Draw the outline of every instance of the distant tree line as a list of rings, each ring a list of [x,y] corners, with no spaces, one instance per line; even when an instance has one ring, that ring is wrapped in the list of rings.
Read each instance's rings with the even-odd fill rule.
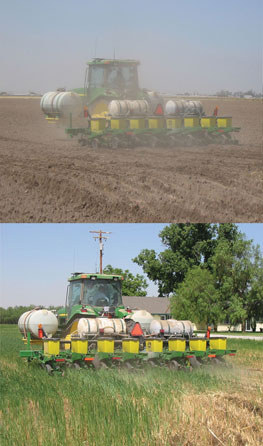
[[[262,97],[262,95],[261,93],[257,93],[252,89],[249,90],[244,92],[241,91],[233,92],[226,90],[221,90],[215,94],[217,95],[215,96],[224,97],[238,97],[242,98],[246,96],[250,96],[254,98],[258,98]]]
[[[207,96],[226,97],[236,97],[243,98],[248,96],[254,98],[262,98],[262,93],[263,92],[259,93],[256,92],[252,89],[245,91],[240,91],[232,92],[228,90],[224,89],[223,89],[213,94],[207,94],[209,95]],[[198,96],[207,95],[206,93],[201,94],[203,93],[194,92],[190,93],[191,92],[186,92],[182,94],[177,92],[177,96]]]
[[[19,306],[4,308],[0,307],[0,324],[17,324],[19,318],[24,312],[29,311],[37,307],[35,306],[37,305],[31,305],[27,306]],[[61,307],[48,306],[50,307],[44,307],[50,310],[54,310],[56,311]]]

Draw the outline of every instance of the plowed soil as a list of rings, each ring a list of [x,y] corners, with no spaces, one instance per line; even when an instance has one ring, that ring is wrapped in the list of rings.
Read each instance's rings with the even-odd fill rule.
[[[171,148],[95,149],[79,146],[77,139],[68,139],[63,130],[52,124],[48,124],[40,110],[38,99],[0,98],[0,183],[1,191],[0,222],[206,222],[256,222],[263,221],[263,194],[262,103],[258,100],[223,99],[219,100],[209,99],[202,100],[207,114],[211,114],[216,104],[219,106],[219,115],[233,116],[233,125],[241,128],[241,132],[236,135],[241,145],[220,146],[216,145]]]

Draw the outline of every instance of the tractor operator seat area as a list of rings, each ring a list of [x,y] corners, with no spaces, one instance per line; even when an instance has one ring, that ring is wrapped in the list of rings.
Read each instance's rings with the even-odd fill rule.
[[[108,88],[124,90],[124,89],[131,90],[138,90],[138,81],[137,70],[136,66],[130,65],[106,64],[104,65],[90,65],[89,69],[88,84],[88,88]]]
[[[113,279],[102,279],[96,278],[95,280],[89,279],[80,280],[72,281],[69,286],[68,290],[67,303],[66,305],[71,309],[74,305],[84,305],[97,307],[110,306],[117,307],[118,305],[122,305],[121,289],[121,285],[120,280],[116,281]]]

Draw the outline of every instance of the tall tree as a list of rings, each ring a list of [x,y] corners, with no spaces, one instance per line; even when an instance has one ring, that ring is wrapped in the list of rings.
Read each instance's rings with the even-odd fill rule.
[[[244,330],[245,321],[248,317],[248,299],[251,281],[253,276],[253,250],[252,241],[245,240],[241,233],[233,243],[225,239],[219,241],[217,246],[211,263],[215,281],[220,297],[221,304],[229,321],[233,325],[241,323]]]
[[[171,224],[163,229],[159,235],[166,249],[158,255],[155,251],[146,249],[142,250],[138,256],[132,260],[142,267],[145,274],[158,285],[159,295],[161,296],[168,295],[173,292],[184,279],[189,268],[203,264],[207,264],[208,268],[210,267],[209,261],[213,255],[216,247],[219,240],[235,240],[237,236],[238,232],[236,225],[232,224],[221,225],[209,224]]]
[[[253,331],[255,331],[256,327],[256,321],[260,319],[263,320],[263,257],[261,254],[258,244],[256,247],[253,247],[253,268],[248,295],[247,302],[247,310],[248,318],[250,319]]]
[[[115,268],[108,264],[104,269],[104,274],[113,274],[122,275],[124,279],[122,283],[122,294],[125,296],[146,296],[146,289],[148,285],[146,280],[143,275],[136,274],[135,276],[128,270],[123,270],[120,268]]]
[[[219,237],[213,256],[205,263],[198,267],[195,266],[189,269],[183,282],[178,286],[172,299],[172,316],[179,318],[192,317],[193,322],[202,322],[213,323],[215,327],[226,319],[231,326],[241,323],[244,331],[246,319],[252,320],[252,329],[256,329],[256,320],[263,316],[263,259],[258,247],[253,246],[252,240],[246,240],[240,232],[230,237]]]
[[[208,325],[213,323],[215,327],[220,319],[225,317],[224,316],[220,302],[218,290],[216,288],[213,275],[208,269],[201,266],[195,266],[189,269],[183,282],[178,287],[175,295],[171,300],[171,309],[173,316],[178,319],[190,319],[196,323]]]

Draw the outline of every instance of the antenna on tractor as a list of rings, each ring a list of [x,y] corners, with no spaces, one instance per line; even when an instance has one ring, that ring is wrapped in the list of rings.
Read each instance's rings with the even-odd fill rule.
[[[96,36],[95,43],[95,49],[94,47],[95,52],[95,56],[94,56],[96,59],[97,55],[97,50],[98,36]]]
[[[97,236],[93,236],[94,240],[98,239],[99,240],[100,254],[100,274],[104,273],[103,272],[102,264],[103,250],[104,246],[103,241],[104,239],[105,241],[110,238],[101,234],[111,234],[111,232],[107,232],[100,230],[98,231],[88,231],[91,233],[100,234]]]

